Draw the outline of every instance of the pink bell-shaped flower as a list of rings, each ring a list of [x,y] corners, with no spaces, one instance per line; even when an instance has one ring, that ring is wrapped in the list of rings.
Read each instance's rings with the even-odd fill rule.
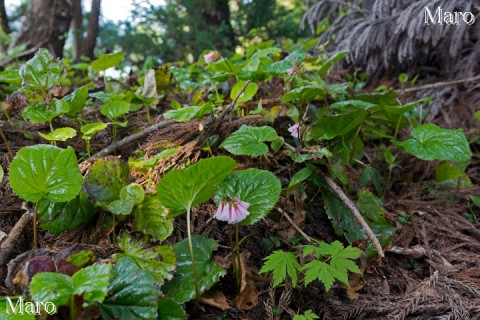
[[[299,139],[300,137],[300,125],[297,123],[292,126],[290,126],[288,130],[293,138],[295,138]]]
[[[248,216],[249,212],[248,210],[249,204],[238,199],[238,198],[234,198],[229,201],[221,201],[218,207],[218,209],[214,216],[214,218],[221,221],[225,221],[230,224],[235,224],[244,220]]]
[[[210,51],[210,52],[204,55],[203,57],[206,63],[209,63],[217,61],[221,57],[221,53],[218,51]]]

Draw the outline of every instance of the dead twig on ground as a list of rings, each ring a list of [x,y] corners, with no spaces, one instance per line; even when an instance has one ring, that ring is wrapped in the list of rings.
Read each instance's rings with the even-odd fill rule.
[[[355,218],[365,232],[367,236],[372,242],[376,250],[380,257],[384,258],[384,253],[382,247],[377,238],[372,231],[354,204],[337,184],[329,177],[325,176],[325,180],[329,186],[337,195],[344,203],[350,210],[354,215]]]
[[[24,233],[25,230],[31,222],[33,217],[32,213],[30,209],[26,209],[26,212],[22,216],[17,222],[6,238],[1,242],[0,247],[0,266],[5,265],[8,261],[12,253],[18,246],[21,237]]]
[[[280,208],[277,207],[276,210],[280,212],[299,233],[307,242],[311,243],[313,242],[311,238],[297,226],[285,211]]]

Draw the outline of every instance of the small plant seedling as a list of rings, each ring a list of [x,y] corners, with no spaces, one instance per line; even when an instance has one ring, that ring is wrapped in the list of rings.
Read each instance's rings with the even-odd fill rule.
[[[35,204],[33,224],[34,222],[34,240],[33,247],[37,249],[37,224],[38,208],[41,200],[45,199],[57,202],[63,202],[68,201],[76,197],[80,192],[82,185],[82,176],[77,164],[77,159],[74,151],[71,147],[64,149],[49,145],[40,145],[31,146],[25,147],[18,151],[9,168],[9,178],[10,184],[14,192],[21,198]]]
[[[118,122],[117,120],[119,117],[124,115],[130,111],[130,105],[128,102],[119,100],[112,100],[103,105],[101,109],[101,113],[112,121],[113,125],[113,138],[115,143],[117,140],[117,125],[124,127],[127,125],[127,122]]]

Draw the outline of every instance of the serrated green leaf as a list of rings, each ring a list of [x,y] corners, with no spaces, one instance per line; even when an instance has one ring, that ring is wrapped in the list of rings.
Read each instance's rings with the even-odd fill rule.
[[[65,141],[76,136],[78,132],[74,129],[69,127],[65,127],[63,128],[59,128],[47,134],[44,134],[40,132],[39,133],[40,136],[49,141]]]
[[[169,237],[173,230],[173,219],[168,218],[168,209],[164,207],[155,195],[147,194],[143,202],[134,209],[134,213],[135,229],[149,236],[152,241],[162,241]]]
[[[273,286],[276,287],[281,283],[285,281],[287,275],[291,278],[293,287],[295,287],[298,281],[297,271],[301,268],[295,255],[291,252],[286,252],[279,250],[274,252],[265,258],[264,257],[265,262],[261,268],[260,273],[272,272],[274,281]]]
[[[76,295],[83,296],[84,300],[87,304],[102,303],[106,296],[109,283],[111,268],[111,264],[99,264],[97,265],[92,265],[81,269],[72,276],[72,279],[74,283],[74,289],[73,294]]]
[[[158,306],[157,301],[158,295],[154,287],[155,281],[151,274],[147,270],[142,270],[135,264],[133,260],[127,257],[122,257],[112,269],[112,280],[107,290],[108,294],[104,301],[99,306],[102,319],[131,320],[147,320],[156,319]]]
[[[186,314],[182,307],[178,304],[172,299],[167,297],[168,298],[163,298],[158,300],[158,316],[157,320],[173,320],[186,319]]]
[[[122,255],[118,253],[119,257],[126,256],[130,258],[143,270],[148,270],[153,276],[157,284],[161,285],[166,280],[171,280],[176,267],[176,256],[173,248],[169,245],[157,245],[144,249],[148,246],[146,243],[138,239],[131,238],[127,233],[123,233],[119,241],[119,245],[123,251]]]
[[[429,123],[415,128],[411,133],[411,139],[395,143],[401,146],[408,152],[418,158],[424,160],[443,160],[457,162],[464,162],[469,160],[472,155],[469,145],[464,133],[461,129],[452,130],[440,128],[434,124]]]
[[[306,264],[302,269],[305,273],[304,281],[305,287],[313,281],[318,280],[322,282],[325,287],[326,291],[329,291],[333,284],[335,280],[334,276],[333,276],[332,272],[335,272],[329,264],[322,262],[318,260],[314,260]]]
[[[33,300],[40,302],[53,302],[57,308],[60,306],[66,305],[69,301],[74,292],[74,281],[67,275],[51,272],[41,272],[34,275],[30,283],[29,289]]]
[[[66,149],[62,149],[54,146],[40,144],[32,146],[25,147],[18,151],[10,166],[9,173],[9,178],[10,184],[13,190],[18,196],[27,201],[35,202],[43,198],[58,202],[64,202],[72,199],[77,196],[81,189],[82,176],[78,168],[77,161],[74,150],[70,147]]]
[[[39,207],[38,212],[40,223],[40,228],[47,230],[56,235],[57,235],[63,232],[72,230],[87,222],[95,214],[96,210],[87,199],[85,194],[82,190],[75,198],[66,202],[58,202],[46,200],[41,201]]]
[[[231,172],[237,166],[235,161],[229,157],[221,156],[201,160],[186,169],[180,170],[172,170],[166,176],[161,179],[157,185],[157,197],[164,206],[171,209],[170,216],[174,217],[186,211],[187,209],[204,202],[211,198],[214,194],[215,189]]]
[[[113,100],[115,101],[110,101],[104,104],[101,109],[101,113],[105,116],[109,118],[110,120],[114,121],[119,117],[127,113],[130,109],[130,103],[129,103],[125,101],[117,100]]]
[[[246,125],[242,125],[239,129],[231,134],[221,145],[221,146],[231,153],[237,155],[242,155],[259,156],[268,152],[268,146],[263,142],[274,141],[278,137],[275,129],[268,126],[258,127],[254,127]]]
[[[445,183],[453,185],[457,185],[463,187],[471,186],[472,184],[470,179],[463,169],[458,166],[454,163],[447,162],[443,162],[435,167],[435,178],[437,183]]]
[[[168,111],[163,114],[164,118],[168,119],[172,119],[176,121],[177,122],[185,122],[190,120],[196,117],[198,112],[201,108],[200,106],[187,106],[182,108]]]
[[[84,179],[83,186],[88,197],[92,203],[99,205],[107,206],[112,202],[119,199],[120,193],[123,187],[130,184],[129,177],[129,170],[128,165],[119,159],[111,157],[112,158],[101,159],[97,160],[88,171]]]
[[[184,239],[173,246],[177,257],[177,270],[173,279],[162,287],[163,292],[178,303],[184,303],[191,300],[195,297],[195,287],[192,264],[188,243],[188,239]],[[199,295],[212,287],[220,278],[226,274],[225,270],[219,267],[215,262],[211,261],[213,250],[215,246],[215,241],[199,235],[192,235],[193,250],[198,278]]]
[[[243,103],[248,101],[251,100],[258,90],[258,86],[256,83],[252,82],[247,85],[247,86],[245,90],[240,96],[237,101],[237,103]],[[232,100],[236,98],[246,83],[246,81],[238,81],[232,89],[230,93],[230,97]]]
[[[86,140],[90,140],[96,133],[103,130],[108,127],[108,123],[96,122],[94,123],[90,123],[82,126],[80,130],[82,133],[82,138]]]
[[[116,52],[118,53],[106,54],[100,55],[98,59],[94,60],[91,64],[92,68],[95,72],[103,71],[112,67],[114,67],[118,65],[123,61],[124,57],[124,56],[123,52]]]
[[[70,107],[68,113],[68,115],[72,116],[76,116],[78,112],[82,110],[85,106],[88,98],[88,90],[92,83],[83,86],[77,89],[73,92],[65,96],[62,100],[67,101]]]
[[[335,137],[344,135],[358,127],[366,117],[369,113],[366,111],[355,111],[353,112],[345,113],[332,116],[325,116],[320,118],[315,124],[311,126],[311,131],[310,133],[314,139],[325,139],[329,140],[335,138]]]
[[[250,225],[256,223],[268,214],[277,202],[279,198],[281,190],[281,184],[278,178],[272,173],[266,170],[252,169],[249,169],[236,172],[230,175],[221,183],[216,192],[215,197],[217,203],[229,197],[235,197],[240,200],[249,204],[248,210],[249,214],[244,220],[239,223],[241,225]]]
[[[59,61],[54,59],[47,49],[39,49],[34,57],[29,60],[20,67],[19,74],[22,79],[24,84],[29,84],[36,87],[42,87],[45,89],[49,89],[62,83],[63,77],[63,64]]]

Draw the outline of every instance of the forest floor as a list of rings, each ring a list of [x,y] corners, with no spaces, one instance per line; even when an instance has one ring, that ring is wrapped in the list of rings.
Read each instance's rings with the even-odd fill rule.
[[[225,294],[231,309],[221,310],[218,306],[226,308],[225,303],[212,298],[209,303],[202,303],[199,309],[193,310],[193,304],[188,305],[191,318],[206,319],[288,319],[296,313],[311,309],[322,319],[480,319],[480,224],[475,217],[469,216],[469,195],[480,195],[480,159],[475,155],[467,172],[474,187],[442,188],[435,184],[435,167],[433,163],[416,161],[410,155],[398,160],[400,167],[392,174],[405,176],[413,182],[407,187],[392,185],[385,194],[383,203],[387,213],[387,220],[396,227],[391,246],[386,249],[385,258],[362,263],[363,276],[350,276],[351,288],[336,285],[327,293],[319,286],[311,285],[305,288],[285,286],[272,289],[270,278],[259,274],[262,259],[274,249],[295,239],[305,241],[297,227],[309,237],[330,242],[338,239],[325,212],[321,199],[312,185],[302,193],[293,193],[287,198],[282,196],[273,211],[258,224],[240,229],[240,237],[246,237],[242,244],[244,261],[254,286],[241,311],[235,307],[236,290],[231,271],[212,291]],[[147,152],[163,141],[169,141],[184,146],[182,157],[194,159],[203,156],[201,149],[191,143],[198,132],[199,123],[194,120],[185,123],[171,124],[122,147],[116,154],[126,160],[137,148]],[[82,227],[56,236],[41,231],[39,238],[40,247],[55,251],[77,243],[93,248],[106,258],[118,249],[110,243],[110,230],[98,230],[94,237]],[[194,232],[216,239],[219,245],[213,256],[220,262],[228,252],[227,226],[210,218],[216,210],[212,202],[197,207],[193,212],[193,224]],[[9,234],[29,208],[13,193],[6,178],[0,185],[0,230]],[[277,154],[259,158],[235,157],[241,167],[253,167],[271,170],[286,186],[293,175],[287,149]],[[35,134],[28,141],[21,130],[6,126],[2,129],[8,137],[13,153],[24,146],[44,142]],[[31,249],[31,223],[29,223],[15,241],[6,262]],[[146,124],[144,114],[129,115],[129,127],[119,130],[120,137],[130,136],[137,128],[144,128],[164,119],[159,118]],[[256,124],[265,121],[258,117],[245,117],[219,127],[222,135],[237,129],[242,123]],[[173,235],[166,241],[173,243],[186,237],[186,225],[184,216],[176,219]],[[107,132],[98,134],[92,141],[92,149],[97,152],[112,143],[111,137]],[[0,295],[12,295],[12,290],[6,286],[7,265],[3,262],[0,271]],[[450,121],[465,123],[462,112],[453,112],[459,106],[453,106],[447,112]],[[160,173],[173,162],[183,160],[178,158],[159,163],[154,181],[158,181]],[[351,181],[359,186],[360,172],[348,167],[347,173]],[[24,130],[34,133],[48,128],[33,124]],[[8,169],[9,159],[2,145],[2,165]],[[277,131],[286,130],[280,120],[272,124]],[[79,138],[73,142],[78,151],[83,149],[83,141]],[[435,120],[437,124],[450,126],[443,117]],[[366,145],[367,154],[375,151],[376,145]],[[92,162],[84,162],[81,169],[85,171]],[[366,243],[355,243],[360,248]],[[225,151],[217,149],[218,156]],[[466,127],[466,133],[474,129]],[[400,216],[408,218],[399,221]]]

